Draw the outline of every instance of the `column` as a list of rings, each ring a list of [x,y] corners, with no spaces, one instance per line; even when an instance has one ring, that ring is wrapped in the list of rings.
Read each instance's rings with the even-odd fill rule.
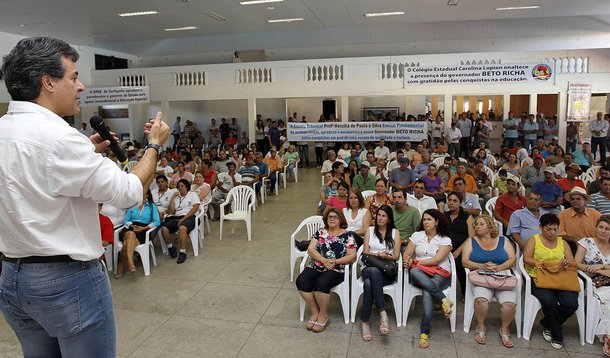
[[[413,101],[411,96],[405,96],[405,106],[403,112],[405,112],[408,117],[409,114],[413,114]]]
[[[431,110],[432,118],[435,118],[438,112],[439,108],[439,96],[431,96]]]
[[[537,99],[538,95],[536,93],[528,95],[530,96],[529,105],[529,113],[535,115],[537,112]]]
[[[502,109],[503,114],[503,118],[508,118],[508,111],[509,113],[511,106],[510,108],[511,102],[511,98],[510,94],[504,94],[503,97],[503,111]]]
[[[452,94],[445,94],[444,97],[444,123],[446,130],[451,127],[451,123],[453,119],[453,98]]]
[[[252,143],[256,143],[256,129],[255,131],[256,123],[256,117],[257,113],[256,106],[256,98],[248,98],[248,124],[249,142]]]
[[[558,138],[559,138],[558,142],[563,145],[564,149],[566,146],[565,142],[566,138],[567,116],[568,93],[565,90],[559,93],[558,108],[557,107],[558,126]]]
[[[349,120],[349,97],[347,96],[344,96],[340,97],[340,117],[342,122],[348,122]]]

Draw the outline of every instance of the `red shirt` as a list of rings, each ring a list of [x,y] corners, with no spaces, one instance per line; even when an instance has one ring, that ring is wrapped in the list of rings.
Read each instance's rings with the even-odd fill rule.
[[[556,182],[563,190],[564,195],[566,192],[570,191],[575,187],[577,186],[582,188],[586,190],[586,187],[583,181],[579,179],[575,179],[572,186],[572,183],[566,178],[562,178],[556,181]]]
[[[114,226],[112,222],[108,217],[101,214],[99,214],[99,218],[101,231],[101,240],[104,241],[108,242],[109,244],[113,244],[114,238]]]
[[[525,208],[526,203],[526,199],[523,195],[518,195],[517,198],[513,197],[508,193],[506,193],[499,196],[497,200],[494,208],[494,212],[501,216],[504,220],[509,221],[512,213],[517,210]]]

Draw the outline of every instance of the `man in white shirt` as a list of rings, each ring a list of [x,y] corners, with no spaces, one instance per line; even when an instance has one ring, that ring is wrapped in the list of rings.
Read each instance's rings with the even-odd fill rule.
[[[556,165],[553,170],[554,170],[554,174],[556,179],[565,178],[567,177],[567,174],[565,168],[569,167],[573,162],[572,154],[570,153],[565,153],[564,155],[563,162]]]
[[[328,159],[324,161],[324,162],[321,169],[321,173],[324,174],[331,171],[333,163],[336,161],[342,162],[345,166],[347,169],[347,164],[342,159],[338,159],[336,154],[334,150],[329,150],[327,153]]]
[[[448,154],[452,156],[459,156],[461,152],[460,143],[462,136],[461,130],[457,127],[455,122],[452,122],[451,127],[446,134],[446,139],[449,144],[448,149]]]
[[[390,155],[390,151],[388,147],[385,147],[385,140],[381,139],[378,146],[374,149],[375,158],[380,159],[388,160]]]
[[[592,136],[591,139],[591,151],[593,155],[595,160],[601,162],[602,165],[605,165],[606,153],[606,143],[605,143],[608,132],[609,125],[608,121],[604,120],[602,112],[597,112],[597,116],[596,120],[590,122],[589,126],[589,130]],[[600,156],[597,158],[597,149],[599,145]]]
[[[227,163],[228,172],[223,172],[218,174],[218,178],[216,186],[213,190],[212,195],[212,200],[211,205],[214,210],[214,212],[212,220],[215,221],[219,220],[220,216],[219,205],[225,200],[228,193],[234,186],[241,184],[241,175],[236,172],[236,165],[232,160]]]
[[[75,64],[79,56],[75,49],[62,40],[41,37],[22,39],[4,59],[2,69],[5,76],[5,84],[12,99],[7,112],[0,120],[0,173],[0,250],[5,255],[0,285],[3,301],[0,309],[19,339],[24,357],[57,357],[66,352],[75,357],[116,357],[116,335],[110,285],[99,258],[103,253],[97,203],[109,203],[121,209],[140,203],[154,176],[158,152],[169,136],[169,129],[158,113],[154,121],[146,125],[144,131],[150,144],[141,160],[128,174],[99,153],[111,143],[96,135],[86,138],[61,118],[80,113],[79,100],[84,87],[79,80]]]
[[[438,209],[435,199],[429,196],[423,195],[426,189],[425,182],[418,178],[413,187],[413,195],[407,193],[407,200],[409,205],[417,208],[422,216],[425,211],[429,209]]]
[[[437,115],[434,122],[429,123],[429,126],[430,130],[429,134],[431,137],[433,142],[431,147],[435,148],[439,142],[440,143],[443,144],[443,139],[444,123],[442,123],[442,116],[438,115]]]

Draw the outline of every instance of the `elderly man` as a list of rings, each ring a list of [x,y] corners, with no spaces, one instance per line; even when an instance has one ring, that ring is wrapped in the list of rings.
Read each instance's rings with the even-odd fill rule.
[[[236,172],[236,164],[232,161],[227,162],[228,172],[219,173],[216,187],[212,193],[212,200],[211,205],[214,210],[214,215],[211,221],[216,221],[220,219],[220,214],[219,205],[225,200],[228,193],[233,187],[239,185],[241,182],[241,175]]]
[[[390,172],[389,185],[395,189],[402,190],[410,191],[415,181],[415,177],[413,171],[409,167],[409,160],[403,156],[399,161],[400,167]]]
[[[412,143],[410,142],[405,142],[402,151],[404,154],[409,160],[410,161],[412,161],[413,157],[413,155],[417,152],[413,149],[412,148]]]
[[[496,202],[493,213],[494,218],[502,223],[504,228],[508,228],[509,221],[512,214],[517,210],[523,209],[526,204],[526,198],[519,193],[519,181],[515,176],[511,175],[507,178],[507,192],[499,196]]]
[[[544,169],[544,180],[535,183],[532,189],[532,191],[540,194],[541,198],[541,213],[544,214],[549,213],[558,214],[560,210],[559,206],[563,203],[563,189],[555,182],[553,169],[551,167]]]
[[[601,191],[591,195],[591,203],[588,204],[587,207],[594,209],[601,213],[603,215],[610,215],[610,177],[606,177],[602,179]]]
[[[426,151],[421,154],[422,158],[422,161],[415,166],[414,171],[416,179],[418,179],[428,174],[428,167],[431,161],[431,157],[429,153]]]
[[[523,250],[524,250],[527,240],[536,234],[540,234],[541,232],[539,219],[541,215],[540,209],[540,194],[532,191],[527,196],[526,207],[522,209],[513,212],[508,223],[506,231],[506,235],[509,235],[519,246]]]
[[[330,149],[327,153],[328,159],[324,161],[324,162],[321,169],[321,173],[324,174],[331,171],[332,170],[332,166],[335,161],[338,161],[344,164],[347,169],[347,164],[342,159],[338,159],[335,151]]]
[[[399,230],[400,234],[402,250],[406,249],[410,237],[417,228],[421,220],[421,216],[418,209],[409,205],[406,196],[407,194],[405,190],[397,189],[392,194],[392,198],[393,204],[392,208],[395,226],[397,230]]]
[[[598,161],[605,165],[606,153],[606,142],[605,144],[607,133],[608,135],[609,123],[604,118],[604,114],[601,112],[597,112],[596,116],[596,120],[589,122],[589,130],[592,136],[591,141],[591,151],[595,159],[597,153],[597,149],[599,146],[600,156]]]
[[[378,146],[374,149],[374,152],[375,158],[380,159],[388,160],[390,156],[390,152],[389,148],[385,146],[385,140],[381,139]]]
[[[466,168],[466,163],[459,162],[456,167],[457,171],[455,175],[450,178],[447,187],[448,187],[447,191],[451,191],[455,190],[454,185],[455,180],[458,178],[462,178],[465,184],[465,189],[468,193],[475,194],[477,193],[478,189],[476,182],[473,176],[467,173]]]
[[[438,209],[435,199],[429,196],[425,195],[426,185],[425,187],[425,182],[421,180],[417,180],[414,184],[413,189],[413,195],[407,193],[407,200],[409,205],[417,208],[422,216],[424,212],[428,209]]]
[[[533,159],[533,165],[525,167],[522,174],[521,180],[527,191],[531,190],[533,186],[536,182],[543,181],[545,177],[543,164],[544,162],[544,157],[538,153]]]
[[[360,173],[355,176],[352,184],[352,188],[357,188],[362,192],[366,190],[375,190],[375,185],[376,177],[370,171],[370,163],[367,161],[363,161],[360,165]]]
[[[591,197],[587,194],[585,189],[576,186],[572,191],[565,193],[564,198],[570,201],[571,207],[562,211],[559,215],[560,222],[559,231],[559,235],[565,240],[571,241],[575,245],[581,239],[585,237],[594,237],[597,235],[596,230],[597,221],[602,215],[596,210],[585,206],[591,202]]]

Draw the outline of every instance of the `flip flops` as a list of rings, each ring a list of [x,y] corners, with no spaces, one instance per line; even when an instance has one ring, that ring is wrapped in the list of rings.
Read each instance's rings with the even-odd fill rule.
[[[312,330],[313,332],[320,333],[324,331],[328,326],[330,324],[330,320],[328,318],[325,323],[315,322],[314,323]]]
[[[500,329],[498,332],[499,334],[502,345],[507,348],[512,348],[514,347],[514,343],[509,334],[503,334]]]

